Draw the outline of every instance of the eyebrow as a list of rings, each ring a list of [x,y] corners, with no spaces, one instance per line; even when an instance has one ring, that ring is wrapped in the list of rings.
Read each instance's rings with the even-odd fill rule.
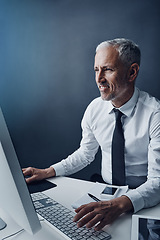
[[[102,68],[102,69],[107,68],[112,68],[113,70],[113,66],[108,65],[104,65]],[[94,69],[98,68],[98,66],[94,66]]]

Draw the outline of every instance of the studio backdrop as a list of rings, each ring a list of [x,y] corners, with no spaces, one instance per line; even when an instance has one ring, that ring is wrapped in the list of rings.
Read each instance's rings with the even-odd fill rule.
[[[142,61],[139,75],[137,81],[137,87],[160,99],[160,90],[159,66],[160,46],[159,42],[160,32],[160,5],[158,0],[139,1],[117,0],[113,1],[105,0],[0,0],[0,105],[4,113],[16,151],[22,167],[33,166],[41,168],[47,167],[65,158],[79,147],[81,136],[81,121],[85,110],[88,104],[95,98],[99,96],[99,92],[96,86],[93,67],[95,50],[96,46],[102,41],[119,37],[123,37],[131,39],[137,43],[140,47],[142,52]],[[85,169],[74,175],[78,178],[87,179],[95,172],[100,171],[100,161],[101,157],[100,152],[93,163]]]

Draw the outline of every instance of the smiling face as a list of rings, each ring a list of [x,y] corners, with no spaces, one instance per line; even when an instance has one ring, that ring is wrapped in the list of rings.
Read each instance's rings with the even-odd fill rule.
[[[119,52],[114,47],[109,45],[99,49],[96,54],[95,57],[95,64],[94,66],[96,82],[101,94],[101,96],[103,100],[112,101],[112,103],[115,107],[119,107],[123,105],[125,103],[132,97],[134,90],[134,81],[132,72],[135,70],[132,66],[130,67],[126,67],[122,62],[119,57]]]

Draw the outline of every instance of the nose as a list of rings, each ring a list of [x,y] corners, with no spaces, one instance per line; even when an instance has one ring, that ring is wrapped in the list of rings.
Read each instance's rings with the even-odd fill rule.
[[[105,81],[104,74],[104,73],[103,69],[99,69],[98,73],[97,74],[97,82],[100,83],[104,81]]]

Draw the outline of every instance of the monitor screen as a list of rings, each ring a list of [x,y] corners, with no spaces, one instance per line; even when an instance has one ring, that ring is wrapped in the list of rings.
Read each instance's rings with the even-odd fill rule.
[[[40,230],[41,226],[37,215],[34,208],[27,186],[17,157],[10,137],[3,115],[0,108],[0,208],[7,212],[15,221],[20,226],[25,230],[31,234],[34,234]],[[1,224],[1,228],[5,227],[5,223],[1,219],[0,224]]]

